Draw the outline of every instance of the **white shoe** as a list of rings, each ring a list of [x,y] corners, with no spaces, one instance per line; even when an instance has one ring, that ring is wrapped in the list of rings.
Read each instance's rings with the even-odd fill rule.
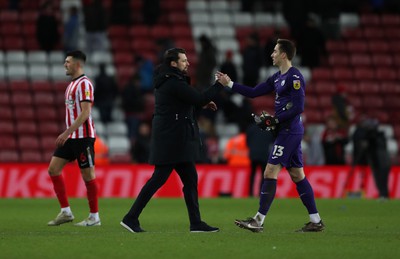
[[[80,222],[75,224],[75,226],[91,227],[92,226],[101,226],[101,222],[100,219],[95,220],[94,218],[90,217]]]
[[[72,222],[74,219],[73,213],[69,214],[66,212],[63,211],[59,213],[55,219],[48,222],[48,226],[58,226],[65,223]]]

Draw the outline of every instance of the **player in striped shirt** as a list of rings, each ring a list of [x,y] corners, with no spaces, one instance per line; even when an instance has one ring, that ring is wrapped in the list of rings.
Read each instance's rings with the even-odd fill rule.
[[[70,208],[66,192],[65,185],[62,174],[62,170],[67,163],[74,160],[77,160],[81,173],[87,189],[87,195],[90,209],[90,213],[88,218],[76,224],[78,226],[101,226],[98,210],[98,191],[95,177],[94,164],[94,144],[96,136],[95,131],[95,127],[91,115],[91,110],[94,100],[93,94],[94,92],[93,85],[84,73],[83,68],[87,56],[82,52],[77,50],[67,53],[64,65],[66,71],[66,75],[71,77],[72,81],[68,86],[65,93],[66,125],[66,130],[57,137],[56,142],[57,147],[50,162],[48,171],[54,187],[55,192],[61,207],[61,211],[54,220],[48,222],[48,226],[54,226],[73,221],[74,217]]]

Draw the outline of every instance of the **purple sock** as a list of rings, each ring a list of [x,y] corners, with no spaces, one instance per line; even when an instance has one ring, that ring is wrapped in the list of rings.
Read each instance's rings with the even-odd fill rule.
[[[275,179],[270,179],[268,178],[263,180],[263,183],[261,189],[259,204],[259,208],[258,212],[264,215],[266,215],[274,199],[276,191],[277,184],[277,180]]]
[[[307,209],[309,214],[313,214],[318,213],[315,202],[314,193],[312,187],[308,181],[305,177],[304,179],[296,183],[297,187],[297,191],[303,203]]]

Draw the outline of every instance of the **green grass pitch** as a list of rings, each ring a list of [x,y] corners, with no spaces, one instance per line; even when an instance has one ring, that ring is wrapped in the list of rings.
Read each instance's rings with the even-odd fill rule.
[[[100,199],[101,227],[81,228],[69,223],[56,227],[49,227],[45,224],[59,213],[58,204],[55,199],[0,199],[0,258],[178,258],[313,258],[400,258],[400,200],[392,200],[385,202],[362,199],[317,199],[317,204],[327,228],[323,233],[295,233],[294,231],[308,221],[308,214],[299,199],[275,199],[265,223],[263,233],[254,233],[236,227],[233,222],[235,218],[244,218],[254,215],[258,207],[258,199],[233,199],[229,198],[201,199],[200,204],[203,220],[211,225],[220,227],[221,231],[217,233],[190,233],[187,214],[183,199],[169,199],[153,198],[143,212],[141,218],[141,225],[148,232],[136,234],[128,232],[119,225],[120,220],[130,207],[133,199]],[[70,199],[76,222],[85,218],[89,212],[86,199]]]

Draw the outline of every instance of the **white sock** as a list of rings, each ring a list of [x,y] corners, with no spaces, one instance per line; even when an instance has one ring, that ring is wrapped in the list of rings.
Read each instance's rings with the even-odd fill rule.
[[[62,208],[61,207],[61,212],[64,212],[68,214],[69,215],[73,214],[72,213],[72,212],[69,206],[68,207]]]
[[[253,218],[261,225],[263,224],[265,217],[266,216],[258,212],[257,213]]]
[[[89,214],[89,218],[94,218],[95,220],[99,220],[99,213],[98,212],[96,213],[91,213]]]
[[[310,220],[312,223],[319,223],[321,220],[319,213],[314,213],[316,214],[309,214]]]

